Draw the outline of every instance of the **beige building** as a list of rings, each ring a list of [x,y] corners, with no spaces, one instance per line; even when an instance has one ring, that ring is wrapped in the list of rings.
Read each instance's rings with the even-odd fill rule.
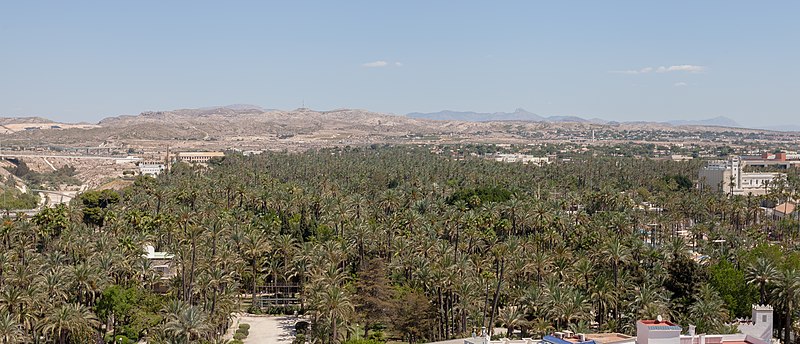
[[[786,175],[782,173],[764,172],[742,172],[746,164],[737,155],[727,160],[710,161],[706,167],[699,171],[699,177],[702,186],[715,189],[718,191],[734,195],[763,195],[768,193],[770,185],[777,179],[785,179]]]
[[[179,152],[176,157],[177,161],[192,163],[206,163],[214,158],[221,158],[226,155],[222,152]]]

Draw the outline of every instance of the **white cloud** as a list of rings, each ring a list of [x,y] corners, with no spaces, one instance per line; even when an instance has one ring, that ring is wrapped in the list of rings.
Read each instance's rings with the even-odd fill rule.
[[[390,64],[386,61],[381,60],[377,61],[365,63],[362,66],[370,68],[383,67],[389,66],[387,65]]]
[[[672,65],[674,66],[664,67],[659,67],[659,72],[670,72],[679,71],[695,73],[697,72],[701,72],[705,71],[706,68],[704,66],[692,65]]]
[[[673,84],[675,85],[673,86],[678,87],[683,87],[688,85],[687,83],[683,82],[678,82]]]
[[[383,60],[377,60],[379,61],[375,61],[362,64],[363,67],[371,68],[392,67],[390,66],[398,67],[402,67],[404,63],[398,62],[391,62]]]
[[[647,74],[653,72],[659,73],[676,72],[683,72],[696,73],[705,71],[707,67],[695,65],[674,65],[672,66],[646,67],[639,69],[631,70],[611,71],[611,73],[626,74]]]

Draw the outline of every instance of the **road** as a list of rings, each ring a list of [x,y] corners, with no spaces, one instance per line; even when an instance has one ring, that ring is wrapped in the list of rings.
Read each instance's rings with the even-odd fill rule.
[[[249,335],[243,342],[247,344],[290,344],[294,339],[294,326],[297,321],[304,318],[292,316],[261,316],[242,314],[234,324],[237,324],[234,328],[238,328],[239,324],[245,323],[250,325]]]
[[[6,158],[4,157],[15,158],[51,158],[74,159],[83,159],[106,160],[116,160],[125,159],[128,157],[118,156],[106,156],[84,155],[63,155],[41,154],[21,154],[6,152],[0,153],[0,158]]]

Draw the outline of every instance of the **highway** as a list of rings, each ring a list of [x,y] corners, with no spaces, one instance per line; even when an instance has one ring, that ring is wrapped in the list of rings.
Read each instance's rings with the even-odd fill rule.
[[[112,160],[129,159],[128,157],[122,156],[106,156],[84,155],[64,155],[42,154],[22,154],[16,153],[0,152],[0,158],[41,158],[51,158],[74,159],[82,159],[105,160]]]

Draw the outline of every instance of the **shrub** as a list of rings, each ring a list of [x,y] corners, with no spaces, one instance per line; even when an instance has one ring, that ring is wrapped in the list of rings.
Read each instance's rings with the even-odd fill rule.
[[[240,340],[235,339],[230,341],[229,340],[228,344],[242,344],[244,343]]]
[[[342,343],[345,344],[381,344],[385,343],[385,342],[373,339],[351,339]]]
[[[234,334],[233,338],[237,340],[241,340],[246,338],[247,336],[241,333],[238,333],[238,332]]]
[[[303,334],[297,334],[295,338],[292,343],[293,344],[305,344],[305,335]]]
[[[238,329],[234,332],[236,333],[240,333],[244,335],[244,336],[248,336],[249,334],[249,330],[241,328]]]
[[[369,333],[368,339],[374,341],[382,343],[386,341],[386,337],[384,332],[380,330],[374,330]]]
[[[239,329],[243,329],[248,330],[250,329],[250,324],[245,323],[241,323],[240,325],[239,323]]]

